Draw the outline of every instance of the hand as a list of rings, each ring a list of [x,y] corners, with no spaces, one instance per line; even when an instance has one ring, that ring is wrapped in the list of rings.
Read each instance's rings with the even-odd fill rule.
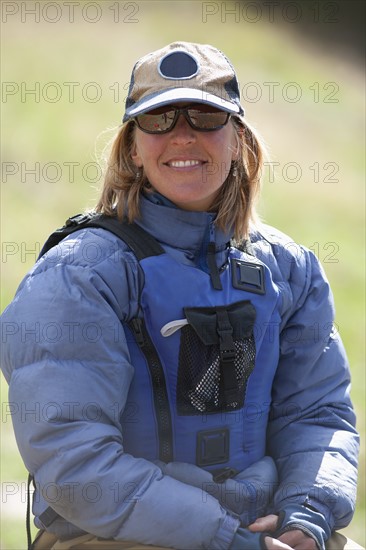
[[[258,519],[247,528],[253,532],[262,532],[266,531],[268,532],[275,531],[277,524],[278,520],[278,516],[273,514],[264,517],[256,518]],[[292,550],[292,546],[288,545],[286,541],[281,541],[271,537],[266,536],[264,540],[268,550]]]
[[[274,550],[278,548],[286,548],[290,547],[294,550],[317,550],[317,546],[314,540],[301,531],[296,529],[289,531],[280,536],[278,540],[270,537],[266,537],[265,540],[268,550]],[[273,514],[259,518],[247,528],[253,532],[259,532],[266,531],[268,532],[275,531],[277,526],[278,516]],[[281,542],[281,544],[285,544],[285,546],[276,546],[277,542]]]
[[[255,522],[248,526],[248,529],[253,532],[260,532],[267,531],[271,532],[276,530],[277,526],[278,519],[278,515],[272,514],[263,517],[257,518]]]
[[[295,530],[288,531],[280,536],[278,540],[288,545],[295,550],[317,550],[317,545],[314,539],[310,537],[300,530],[293,529]]]
[[[279,516],[276,532],[276,538],[292,546],[296,550],[311,550],[324,549],[326,542],[331,534],[330,526],[322,513],[314,509],[304,505],[294,504],[289,505],[279,512]]]
[[[254,532],[242,527],[239,527],[230,546],[230,550],[258,550],[263,549],[265,544],[266,550],[293,550],[290,546],[268,535],[268,532],[263,533],[260,531]]]

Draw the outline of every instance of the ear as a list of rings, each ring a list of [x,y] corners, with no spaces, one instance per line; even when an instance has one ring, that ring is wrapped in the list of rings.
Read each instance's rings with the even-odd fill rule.
[[[240,155],[240,149],[241,151],[240,144],[243,140],[244,130],[240,127],[239,127],[234,129],[232,143],[232,161],[237,161]]]
[[[233,161],[237,161],[239,157],[239,152],[240,150],[238,137],[236,135],[233,141],[233,144],[231,148],[232,156],[231,160]]]
[[[234,147],[232,153],[232,161],[237,161],[239,156],[239,149],[237,145],[235,146]]]
[[[136,166],[140,169],[143,165],[141,157],[138,151],[138,148],[136,143],[135,141],[131,149],[131,158],[135,165]]]

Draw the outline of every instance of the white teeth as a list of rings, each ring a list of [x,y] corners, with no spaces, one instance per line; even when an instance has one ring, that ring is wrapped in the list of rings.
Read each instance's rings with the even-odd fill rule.
[[[181,160],[177,161],[172,161],[168,164],[173,167],[186,167],[199,165],[201,164],[200,161],[194,160],[188,160],[182,161],[184,160]]]

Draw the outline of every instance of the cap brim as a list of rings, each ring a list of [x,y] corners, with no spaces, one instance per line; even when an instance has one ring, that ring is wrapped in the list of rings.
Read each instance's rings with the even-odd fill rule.
[[[127,109],[123,118],[123,123],[138,115],[158,107],[177,102],[189,101],[206,104],[216,107],[224,111],[235,114],[243,114],[244,112],[243,108],[239,105],[233,102],[230,102],[222,98],[198,89],[186,88],[182,88],[181,87],[164,91],[142,99]]]

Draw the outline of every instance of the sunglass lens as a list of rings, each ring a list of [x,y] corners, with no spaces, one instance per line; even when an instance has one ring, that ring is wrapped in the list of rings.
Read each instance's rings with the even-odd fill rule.
[[[174,121],[175,115],[175,110],[169,110],[157,109],[147,113],[139,115],[137,119],[138,126],[143,130],[150,133],[156,133],[165,132],[170,129]]]
[[[212,130],[221,127],[225,125],[228,119],[228,113],[221,111],[213,109],[212,111],[207,111],[200,109],[191,108],[187,110],[187,112],[192,126],[200,130]]]

